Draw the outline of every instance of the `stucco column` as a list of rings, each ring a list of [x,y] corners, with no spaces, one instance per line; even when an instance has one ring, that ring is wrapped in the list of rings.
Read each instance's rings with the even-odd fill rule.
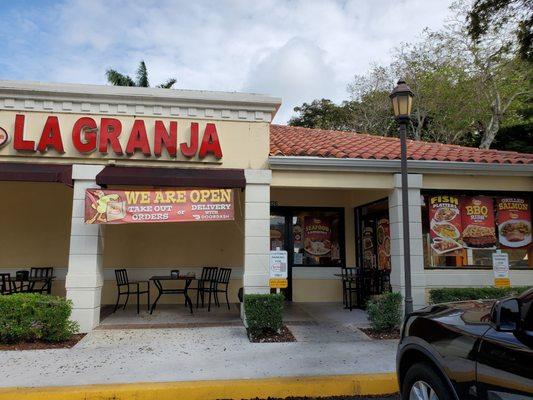
[[[245,170],[246,184],[245,194],[244,239],[244,268],[243,285],[245,294],[256,293],[269,293],[269,263],[270,241],[270,186],[272,175],[271,170]]]
[[[412,293],[414,309],[420,308],[425,305],[425,290],[426,284],[424,270],[423,245],[422,231],[421,200],[420,188],[422,187],[422,175],[418,174],[409,174],[408,179],[409,190],[408,195],[409,203],[411,267]],[[394,188],[389,197],[389,209],[391,244],[391,284],[394,291],[399,291],[405,297],[405,281],[403,255],[403,230],[401,180],[401,174],[394,174]]]
[[[103,271],[104,225],[89,225],[84,223],[84,202],[86,189],[97,187],[95,180],[96,175],[102,170],[104,166],[88,165],[73,165],[74,190],[71,225],[71,232],[68,269],[66,279],[66,286],[67,298],[73,301],[72,320],[79,322],[80,332],[88,332],[99,324],[100,316],[101,292],[104,280]]]

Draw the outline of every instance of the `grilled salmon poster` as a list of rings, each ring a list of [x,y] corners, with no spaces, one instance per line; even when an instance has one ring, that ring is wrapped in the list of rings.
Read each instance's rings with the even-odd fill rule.
[[[532,230],[530,204],[527,198],[519,197],[510,197],[506,198],[501,198],[497,199],[497,213],[498,235],[500,244],[505,247],[512,248],[517,248],[526,247],[530,245],[532,241]]]
[[[430,226],[431,248],[438,254],[442,254],[461,249],[462,248],[461,239],[461,219],[459,201],[459,197],[451,195],[438,195],[429,198],[429,212]]]
[[[462,239],[466,247],[471,248],[495,248],[496,244],[495,224],[494,215],[493,199],[485,196],[477,196],[473,197],[461,197],[460,203],[461,207],[462,231]]]
[[[223,221],[234,220],[234,193],[232,189],[186,189],[144,190],[117,190],[87,189],[85,196],[85,223],[90,224],[158,223],[167,222],[214,221]]]

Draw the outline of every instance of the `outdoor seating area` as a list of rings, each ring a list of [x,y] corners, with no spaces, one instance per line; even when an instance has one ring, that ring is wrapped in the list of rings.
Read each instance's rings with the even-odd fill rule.
[[[146,295],[147,309],[151,316],[156,308],[159,301],[164,294],[174,296],[176,304],[180,302],[179,297],[183,296],[183,304],[193,315],[193,303],[189,292],[196,292],[196,309],[207,307],[207,312],[211,311],[212,302],[220,309],[221,303],[218,295],[225,296],[227,309],[231,310],[228,294],[229,285],[232,268],[203,267],[199,278],[193,273],[180,274],[180,270],[174,269],[167,275],[155,275],[146,280],[129,280],[127,269],[116,269],[115,273],[117,292],[116,302],[113,310],[113,314],[120,308],[125,311],[131,294],[136,297],[137,314],[140,314],[141,296]],[[152,304],[150,300],[150,286],[151,282],[157,290],[157,295]],[[171,282],[184,282],[178,288]],[[125,295],[124,303],[120,302]]]
[[[8,295],[16,293],[32,293],[51,294],[53,280],[55,279],[53,267],[32,267],[28,270],[19,270],[13,275],[6,273],[0,273],[0,295]]]

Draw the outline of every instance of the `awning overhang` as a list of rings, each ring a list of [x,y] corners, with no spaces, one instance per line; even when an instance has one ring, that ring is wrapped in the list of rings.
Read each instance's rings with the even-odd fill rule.
[[[106,166],[96,177],[96,183],[104,188],[113,185],[149,186],[164,187],[183,187],[222,188],[237,188],[244,189],[246,185],[244,170],[240,169],[197,169],[175,168],[166,168]]]
[[[72,165],[62,164],[21,163],[0,163],[0,181],[38,182],[43,182],[62,183],[70,187],[73,187],[72,173]]]

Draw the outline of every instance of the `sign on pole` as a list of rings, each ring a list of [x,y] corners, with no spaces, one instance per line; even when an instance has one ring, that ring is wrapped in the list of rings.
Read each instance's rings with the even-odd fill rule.
[[[269,263],[270,274],[269,287],[278,289],[281,288],[286,288],[288,285],[287,277],[288,275],[288,258],[287,251],[281,250],[270,250]]]
[[[498,249],[498,252],[492,254],[493,267],[494,277],[494,285],[497,287],[510,287],[509,268],[509,258],[507,253],[501,253]]]

